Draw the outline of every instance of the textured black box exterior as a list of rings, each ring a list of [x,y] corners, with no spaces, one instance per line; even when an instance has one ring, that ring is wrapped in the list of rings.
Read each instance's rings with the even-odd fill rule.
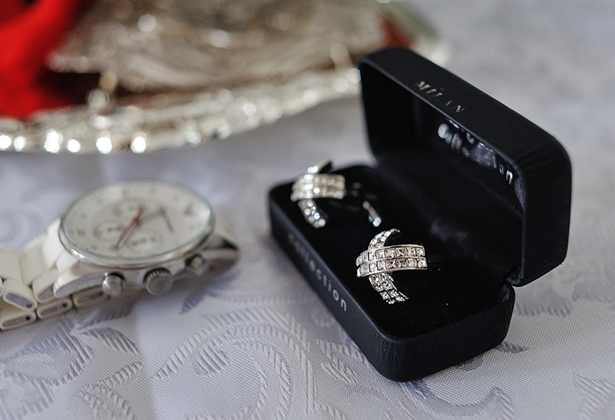
[[[387,378],[396,381],[404,381],[415,380],[466,360],[492,348],[502,342],[507,333],[514,304],[514,291],[509,285],[500,304],[455,323],[415,337],[407,338],[398,338],[383,331],[343,283],[328,267],[276,201],[275,197],[290,194],[290,183],[272,190],[270,205],[271,227],[274,236],[283,249],[334,316],[377,371]],[[370,299],[381,299],[377,294]]]

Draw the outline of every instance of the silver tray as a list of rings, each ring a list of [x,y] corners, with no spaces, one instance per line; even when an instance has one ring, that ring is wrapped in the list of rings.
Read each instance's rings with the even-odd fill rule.
[[[0,117],[0,150],[10,152],[90,153],[143,152],[200,144],[274,122],[284,116],[296,114],[323,102],[358,95],[360,88],[360,75],[353,64],[357,57],[380,48],[388,43],[385,25],[407,38],[412,48],[440,64],[448,57],[447,45],[427,22],[404,1],[377,2],[370,0],[249,0],[204,1],[176,0],[98,0],[90,11],[82,17],[62,47],[49,57],[49,68],[57,72],[100,73],[99,87],[89,93],[86,104],[38,114],[26,121]]]

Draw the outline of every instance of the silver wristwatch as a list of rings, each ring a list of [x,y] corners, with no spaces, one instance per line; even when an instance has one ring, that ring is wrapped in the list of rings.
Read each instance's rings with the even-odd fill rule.
[[[6,330],[23,326],[35,321],[59,315],[75,307],[89,306],[111,297],[122,296],[143,288],[155,295],[168,292],[175,281],[199,277],[225,269],[236,261],[238,254],[237,244],[207,202],[193,192],[177,185],[157,180],[138,180],[111,184],[90,192],[76,201],[61,218],[53,222],[46,232],[29,243],[23,252],[5,246],[0,248],[0,290],[2,297],[0,304],[0,329]]]

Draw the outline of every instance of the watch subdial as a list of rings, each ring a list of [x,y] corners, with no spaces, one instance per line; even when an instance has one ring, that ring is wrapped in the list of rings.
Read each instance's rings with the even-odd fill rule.
[[[120,221],[106,221],[99,224],[95,227],[93,232],[95,237],[104,241],[113,241],[117,239],[125,228],[125,224]]]
[[[126,242],[125,245],[132,253],[139,255],[147,255],[153,253],[162,247],[164,239],[159,231],[147,229],[139,229],[132,234]]]

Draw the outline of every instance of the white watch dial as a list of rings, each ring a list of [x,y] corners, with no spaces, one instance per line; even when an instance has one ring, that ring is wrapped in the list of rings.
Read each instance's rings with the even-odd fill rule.
[[[209,205],[201,198],[192,192],[174,184],[151,180],[137,180],[117,183],[100,188],[89,193],[74,203],[61,220],[60,236],[64,245],[69,251],[88,262],[100,265],[120,266],[135,266],[163,262],[182,256],[204,240],[211,233],[213,226],[213,216]]]

